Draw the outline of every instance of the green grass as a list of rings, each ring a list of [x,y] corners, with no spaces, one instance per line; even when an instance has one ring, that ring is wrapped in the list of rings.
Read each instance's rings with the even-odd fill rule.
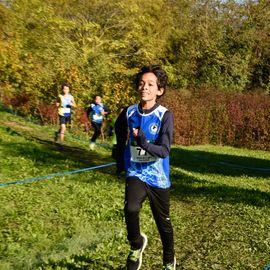
[[[256,170],[256,168],[270,168],[270,152],[254,151],[221,146],[204,145],[186,147],[174,146],[171,152],[171,179],[173,183],[171,195],[171,214],[174,227],[177,269],[194,270],[233,270],[263,269],[270,261],[270,171]],[[43,270],[56,269],[125,269],[125,263],[128,247],[123,211],[124,191],[124,178],[114,176],[115,166],[95,170],[25,183],[0,187],[0,270],[37,269]],[[98,147],[98,151],[90,152],[86,143],[67,136],[65,149],[61,152],[53,141],[54,127],[42,127],[0,110],[0,183],[3,183],[62,172],[66,172],[113,162],[110,156],[110,149]],[[149,244],[146,249],[142,269],[149,270],[162,269],[162,255],[160,239],[147,201],[143,207],[141,215],[142,230],[149,236]],[[87,139],[83,134],[80,139]]]

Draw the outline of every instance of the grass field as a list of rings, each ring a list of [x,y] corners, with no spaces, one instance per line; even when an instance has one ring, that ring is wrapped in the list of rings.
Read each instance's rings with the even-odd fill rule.
[[[186,147],[174,146],[171,152],[171,179],[173,184],[171,195],[171,215],[175,233],[175,247],[178,270],[263,270],[270,262],[270,152],[256,151],[220,146],[203,145]],[[124,177],[116,177],[114,166],[73,174],[68,174],[38,181],[4,186],[0,186],[0,270],[22,269],[47,269],[98,269],[125,269],[125,262],[128,249],[123,211]],[[113,162],[108,148],[98,146],[96,151],[89,151],[85,136],[79,140],[67,135],[65,149],[59,152],[58,145],[53,142],[54,129],[33,124],[6,112],[0,110],[0,184],[81,169]],[[147,201],[143,207],[141,215],[142,230],[149,236],[149,245],[146,247],[142,270],[153,270],[162,269],[162,256],[160,239]]]

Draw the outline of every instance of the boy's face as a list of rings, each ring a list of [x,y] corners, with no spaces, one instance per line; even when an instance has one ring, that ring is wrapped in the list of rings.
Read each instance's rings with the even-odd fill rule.
[[[63,88],[63,92],[64,94],[68,94],[69,92],[69,87],[68,86],[64,86]]]
[[[100,104],[101,102],[101,97],[100,96],[96,96],[95,98],[95,102],[96,104]]]
[[[157,78],[154,73],[150,73],[152,72],[143,74],[140,80],[138,90],[142,101],[147,102],[152,101],[156,101],[157,96],[161,96],[163,93],[164,89],[162,88],[159,89],[158,86],[158,82]]]

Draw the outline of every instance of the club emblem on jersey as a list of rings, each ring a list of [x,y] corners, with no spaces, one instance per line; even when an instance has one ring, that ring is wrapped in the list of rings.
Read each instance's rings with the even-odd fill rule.
[[[156,134],[157,133],[159,128],[157,124],[158,123],[152,123],[149,128],[150,133],[152,134]]]

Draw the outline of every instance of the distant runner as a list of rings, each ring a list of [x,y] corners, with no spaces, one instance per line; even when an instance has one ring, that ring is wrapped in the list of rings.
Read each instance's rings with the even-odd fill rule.
[[[71,120],[72,108],[76,108],[76,104],[73,97],[69,92],[70,92],[70,88],[69,84],[66,83],[62,85],[62,94],[59,95],[56,104],[58,108],[59,122],[60,126],[58,132],[55,132],[55,143],[60,137],[60,145],[62,149],[64,141],[64,136],[67,125],[71,125]]]
[[[102,131],[102,127],[104,119],[104,116],[110,113],[110,111],[108,107],[102,103],[102,99],[101,96],[97,95],[94,98],[94,102],[89,106],[87,110],[87,114],[91,123],[92,128],[93,126],[94,132],[94,133],[91,139],[90,140],[90,149],[92,150],[94,149],[97,138],[101,135]]]

